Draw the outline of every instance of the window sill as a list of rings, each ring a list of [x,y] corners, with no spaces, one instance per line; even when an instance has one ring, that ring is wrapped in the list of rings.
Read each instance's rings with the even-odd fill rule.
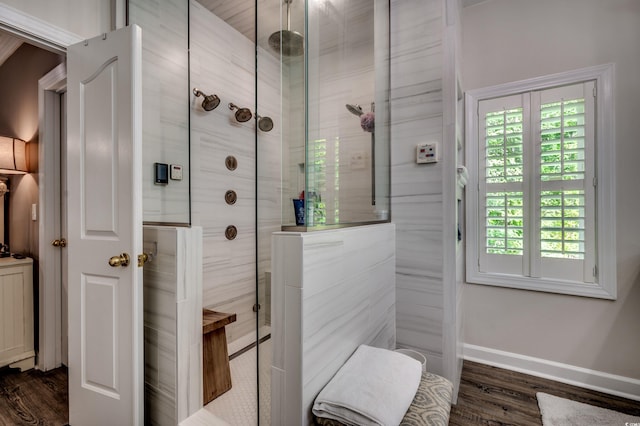
[[[539,278],[530,278],[516,275],[498,274],[474,273],[476,274],[467,274],[466,282],[470,284],[477,284],[516,289],[545,292],[550,293],[594,298],[612,300],[616,300],[616,295],[605,288],[602,284],[594,283],[586,283]]]

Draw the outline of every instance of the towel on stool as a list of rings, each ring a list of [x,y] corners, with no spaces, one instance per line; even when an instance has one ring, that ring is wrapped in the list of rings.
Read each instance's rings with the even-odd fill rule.
[[[331,418],[347,425],[375,425],[390,426],[399,424],[412,401],[418,388],[422,374],[420,362],[405,355],[388,350],[361,345],[340,369],[319,394],[315,401],[312,411],[318,417]]]

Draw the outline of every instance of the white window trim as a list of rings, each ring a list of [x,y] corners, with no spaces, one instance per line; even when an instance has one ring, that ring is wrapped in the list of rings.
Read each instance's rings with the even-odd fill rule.
[[[466,282],[471,283],[615,300],[617,296],[616,265],[616,202],[615,163],[615,137],[614,104],[613,100],[615,67],[613,63],[596,66],[479,89],[468,91],[465,98],[466,112],[466,153],[469,182],[466,193],[466,218],[467,240],[466,265]],[[479,101],[504,96],[544,89],[551,87],[572,84],[591,80],[595,81],[597,93],[596,104],[596,157],[597,195],[596,200],[597,220],[597,284],[592,284],[540,278],[531,278],[522,276],[480,272],[478,263],[478,218],[479,200],[478,157],[479,153],[477,109]]]

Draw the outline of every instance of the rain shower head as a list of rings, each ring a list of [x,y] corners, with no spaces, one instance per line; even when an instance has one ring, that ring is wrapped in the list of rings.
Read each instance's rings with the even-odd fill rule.
[[[358,104],[346,104],[346,107],[348,111],[355,115],[360,116],[363,114],[363,110],[361,106]]]
[[[193,94],[197,97],[203,96],[205,98],[202,102],[202,108],[206,111],[210,111],[214,109],[218,106],[220,102],[220,98],[215,94],[209,95],[205,95],[203,92],[196,88],[193,89]]]
[[[233,103],[229,103],[229,109],[232,110],[236,110],[235,115],[235,119],[239,122],[245,122],[249,121],[252,117],[252,115],[251,111],[247,108],[240,108],[234,104]]]
[[[269,117],[265,117],[257,116],[257,124],[259,129],[264,132],[268,132],[272,130],[274,126],[273,120]]]
[[[271,48],[285,56],[301,56],[304,52],[304,37],[299,33],[290,29],[290,5],[293,0],[284,0],[286,4],[287,16],[287,28],[275,32],[270,36],[268,41]]]

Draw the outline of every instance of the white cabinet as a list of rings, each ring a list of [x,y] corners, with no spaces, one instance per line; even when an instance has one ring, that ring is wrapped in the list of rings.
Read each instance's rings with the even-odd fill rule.
[[[34,344],[33,291],[33,260],[29,258],[20,259],[8,258],[0,258],[0,367],[8,365],[24,370],[33,368],[35,359]]]

